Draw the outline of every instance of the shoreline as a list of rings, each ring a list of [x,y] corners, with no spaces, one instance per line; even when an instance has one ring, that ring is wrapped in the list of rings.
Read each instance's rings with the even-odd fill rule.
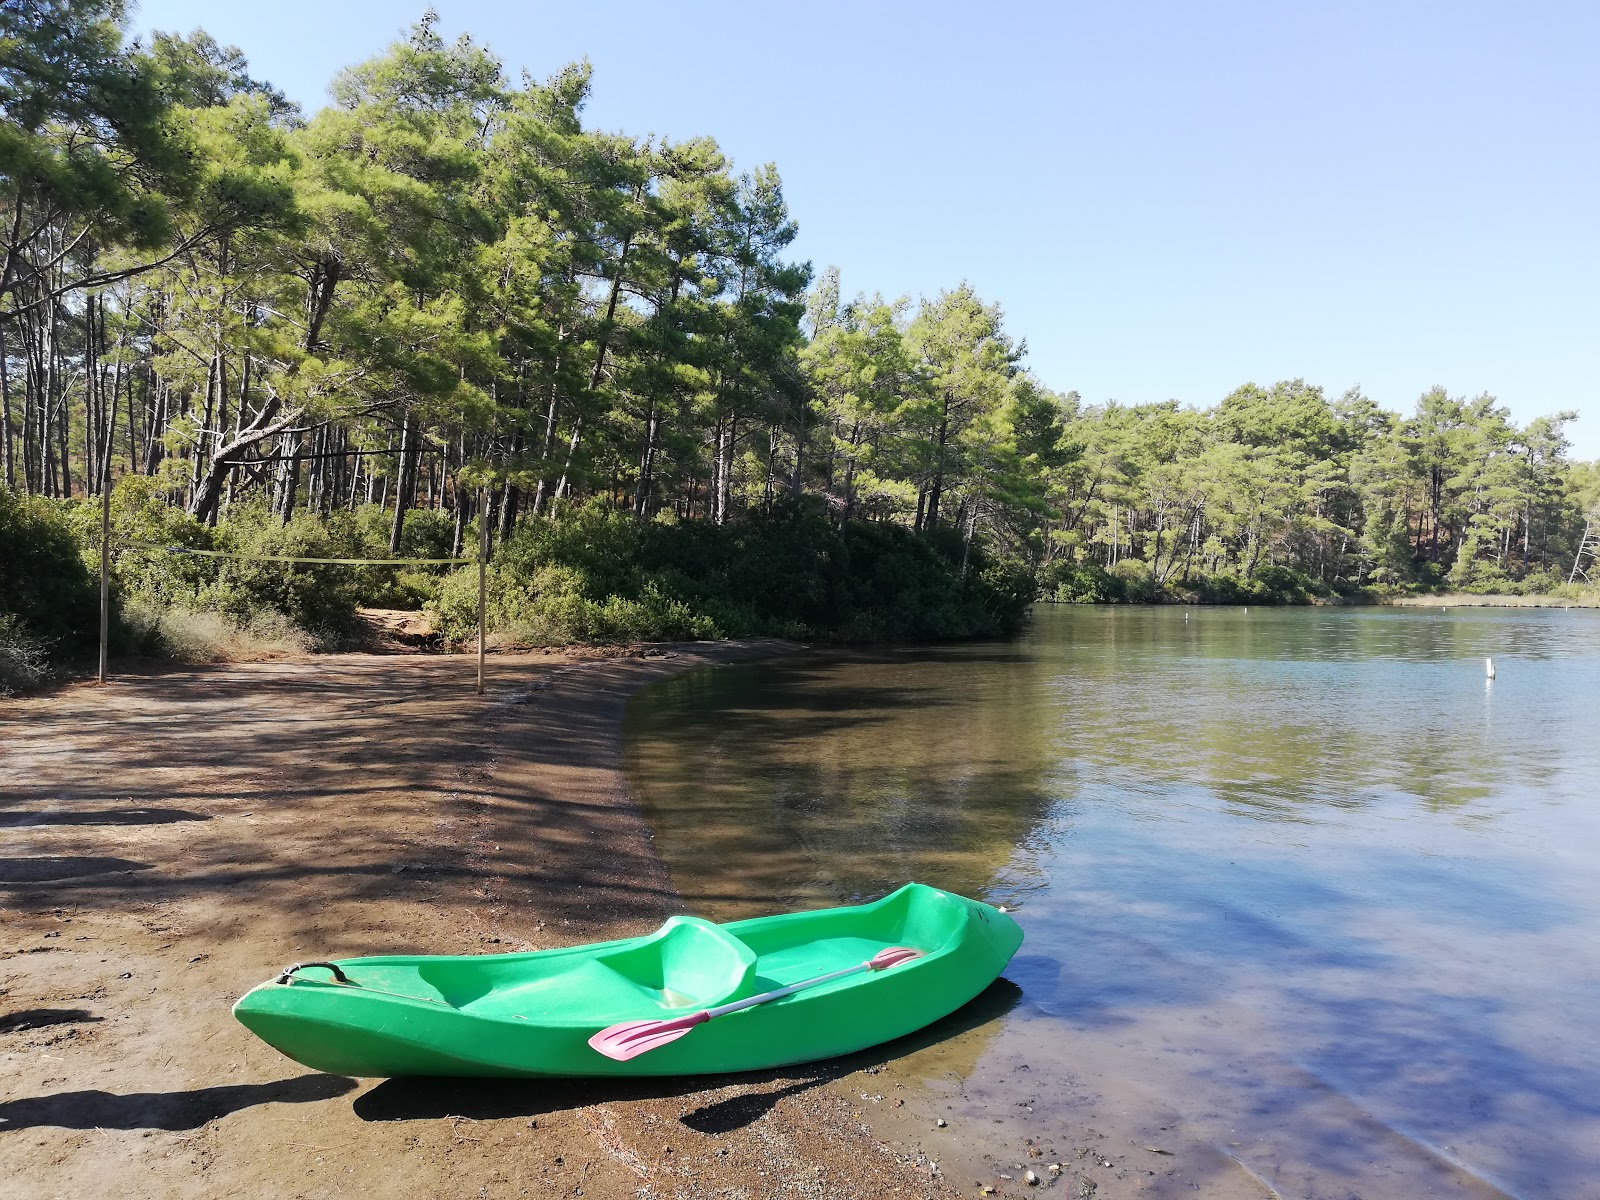
[[[1283,603],[1259,599],[1250,603],[1166,600],[1154,601],[1067,602],[1041,599],[1034,603],[1062,607],[1151,608],[1229,608],[1252,607],[1292,609],[1321,607],[1354,608],[1394,607],[1600,609],[1600,596],[1571,599],[1545,594],[1527,595],[1455,593],[1428,593],[1375,599],[1316,598],[1304,603]]]
[[[456,656],[319,655],[310,659],[122,673],[104,688],[72,684],[40,698],[0,702],[5,737],[0,818],[10,849],[0,875],[7,933],[0,945],[0,1049],[7,1086],[0,1096],[0,1169],[35,1195],[553,1195],[962,1196],[919,1155],[894,1151],[863,1119],[864,1078],[882,1069],[872,1055],[739,1077],[618,1081],[359,1081],[308,1072],[250,1036],[228,1013],[232,999],[291,960],[396,952],[465,953],[548,948],[644,932],[677,907],[677,895],[621,773],[623,708],[636,689],[691,668],[794,652],[795,643],[750,641],[649,647],[622,656],[572,652],[493,655],[488,695],[472,695],[470,660]]]
[[[1397,597],[1384,601],[1383,605],[1398,607],[1445,607],[1591,609],[1600,608],[1600,598],[1569,599],[1545,594],[1530,595],[1450,593]]]

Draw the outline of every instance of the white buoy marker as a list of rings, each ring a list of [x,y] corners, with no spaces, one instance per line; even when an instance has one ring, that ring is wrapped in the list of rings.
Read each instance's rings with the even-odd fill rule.
[[[1486,678],[1493,680],[1496,676],[1496,671],[1493,659],[1487,656],[1484,661]]]

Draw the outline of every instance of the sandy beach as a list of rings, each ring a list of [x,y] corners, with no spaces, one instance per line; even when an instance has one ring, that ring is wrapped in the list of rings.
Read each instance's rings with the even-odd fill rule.
[[[694,665],[785,651],[783,643],[739,643],[648,651],[645,656],[503,655],[492,661],[489,695],[473,696],[469,658],[351,656],[138,674],[0,707],[0,824],[7,847],[0,878],[6,932],[0,950],[0,1194],[19,1196],[877,1196],[946,1194],[939,1180],[872,1137],[833,1082],[845,1067],[743,1078],[618,1085],[359,1081],[309,1072],[252,1038],[228,1013],[236,996],[295,958],[394,952],[464,953],[549,947],[645,931],[674,909],[674,893],[618,772],[620,719],[626,697],[640,685]]]

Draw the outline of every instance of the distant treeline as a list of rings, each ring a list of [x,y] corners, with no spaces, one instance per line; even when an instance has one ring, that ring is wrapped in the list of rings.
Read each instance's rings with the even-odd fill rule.
[[[1413,417],[1395,417],[1354,392],[1332,401],[1301,381],[1241,388],[1208,412],[1167,405],[1086,407],[1031,375],[999,309],[962,284],[931,299],[843,298],[838,275],[786,257],[795,232],[774,166],[738,174],[710,137],[668,141],[585,129],[590,67],[574,63],[542,83],[515,76],[470,37],[444,42],[431,14],[381,56],[337,75],[330,105],[308,116],[251,73],[243,55],[200,32],[127,42],[121,0],[44,0],[0,9],[0,483],[15,493],[72,502],[138,476],[137,503],[164,505],[205,536],[355,520],[367,546],[398,553],[419,521],[441,554],[467,553],[480,520],[497,543],[554,544],[537,526],[579,513],[623,514],[639,524],[733,526],[779,513],[819,513],[847,543],[855,526],[895,527],[928,543],[966,586],[976,559],[1062,599],[1302,594],[1362,587],[1546,587],[1566,576],[1597,492],[1595,470],[1565,461],[1564,412],[1518,428],[1494,401],[1427,393]],[[690,534],[649,534],[627,546],[689,546]]]
[[[1290,598],[1309,591],[1408,590],[1446,585],[1462,591],[1544,591],[1566,583],[1587,523],[1600,501],[1600,472],[1593,463],[1569,463],[1563,427],[1575,414],[1564,412],[1518,427],[1492,397],[1454,398],[1438,387],[1423,395],[1409,418],[1392,414],[1354,390],[1330,402],[1320,389],[1298,380],[1263,388],[1246,384],[1206,412],[1180,408],[1176,403],[1090,408],[1066,424],[1067,462],[1052,472],[1042,557],[1045,578],[1071,600],[1106,587],[1136,599],[1189,591],[1206,600],[1248,595],[1252,582]]]

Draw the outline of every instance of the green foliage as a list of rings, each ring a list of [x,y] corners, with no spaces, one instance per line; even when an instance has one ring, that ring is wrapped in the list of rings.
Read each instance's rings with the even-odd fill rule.
[[[384,569],[263,561],[257,556],[364,558],[365,545],[358,522],[343,512],[323,520],[303,509],[284,525],[260,503],[235,512],[218,530],[217,548],[251,557],[239,559],[218,559],[214,584],[202,607],[245,619],[267,610],[280,613],[315,637],[322,646],[339,646],[353,642],[360,632],[356,611],[366,586],[374,582],[368,573]]]
[[[1113,404],[1081,411],[1064,436],[1078,452],[1043,472],[1053,516],[1051,561],[1116,569],[1131,558],[1147,565],[1155,597],[1192,596],[1227,603],[1304,603],[1316,596],[1367,588],[1386,593],[1440,586],[1514,591],[1540,584],[1575,551],[1586,469],[1567,463],[1562,427],[1571,414],[1538,419],[1519,430],[1489,396],[1465,402],[1436,389],[1421,397],[1414,417],[1402,421],[1353,390],[1331,404],[1317,388],[1295,379],[1264,388],[1246,384],[1209,411],[1183,410],[1175,402],[1129,407]],[[1064,596],[1106,594],[1087,583],[1068,585]],[[1131,600],[1144,585],[1110,590]],[[1044,595],[1061,581],[1045,578]]]
[[[440,577],[424,568],[406,571],[384,566],[362,567],[265,561],[262,556],[358,559],[389,557],[387,515],[374,506],[322,517],[303,509],[285,525],[260,503],[236,506],[229,519],[213,529],[165,503],[157,480],[129,476],[118,483],[112,497],[113,581],[119,602],[153,615],[168,611],[223,614],[244,630],[277,634],[279,617],[309,635],[317,646],[334,647],[354,644],[361,632],[357,607],[420,607],[433,593]],[[402,557],[448,557],[452,526],[438,514],[422,512],[407,524]],[[96,505],[77,505],[61,527],[73,540],[74,558],[97,558],[100,515]],[[219,551],[250,556],[242,559],[171,553],[169,547]],[[146,543],[163,549],[136,549],[129,543]]]
[[[329,106],[306,117],[205,32],[129,43],[120,0],[39,0],[0,6],[0,197],[6,212],[0,314],[8,374],[6,487],[62,498],[27,520],[71,527],[81,554],[51,542],[69,577],[28,586],[80,591],[97,542],[98,514],[77,500],[126,470],[113,502],[117,540],[242,553],[246,561],[138,550],[117,553],[114,590],[167,644],[290,643],[283,621],[327,646],[349,643],[357,605],[412,607],[435,599],[454,634],[473,624],[475,571],[274,564],[257,556],[448,557],[483,522],[502,545],[493,571],[495,623],[532,640],[683,638],[763,633],[855,641],[977,636],[1014,629],[1027,600],[1293,602],[1359,589],[1545,590],[1564,581],[1588,512],[1600,512],[1600,473],[1567,462],[1563,412],[1518,427],[1494,399],[1429,390],[1409,417],[1385,412],[1355,389],[1336,399],[1301,379],[1240,386],[1209,410],[1171,402],[1088,406],[1032,377],[1000,307],[963,283],[928,298],[841,297],[838,274],[787,259],[797,231],[774,165],[738,174],[710,136],[677,141],[585,129],[591,68],[573,63],[542,83],[516,74],[468,35],[447,43],[431,13],[382,53],[339,74]],[[32,635],[77,654],[93,624],[51,598],[20,619]]]
[[[32,205],[90,219],[97,236],[143,249],[157,248],[172,233],[174,198],[185,198],[195,185],[195,162],[184,139],[172,123],[169,103],[159,85],[159,75],[149,58],[123,49],[121,28],[126,8],[119,0],[30,0],[0,5],[0,113],[0,181]]]
[[[49,644],[28,630],[19,617],[9,613],[0,612],[0,698],[36,689],[50,678]]]
[[[1123,581],[1097,564],[1078,562],[1063,558],[1050,563],[1040,574],[1040,598],[1058,603],[1115,603],[1126,599]]]
[[[852,642],[995,636],[1016,630],[1033,593],[1029,575],[974,555],[964,582],[960,577],[960,543],[937,544],[898,527],[857,522],[838,528],[813,504],[781,505],[730,524],[640,522],[600,506],[589,506],[557,522],[525,523],[501,550],[489,568],[489,621],[492,627],[533,642],[673,640],[764,635]],[[436,607],[440,625],[447,636],[464,637],[476,626],[477,571],[470,566],[447,579]]]
[[[0,487],[0,615],[10,618],[9,635],[21,656],[27,658],[27,646],[48,648],[50,656],[68,661],[91,653],[97,644],[99,615],[98,583],[85,564],[82,549],[64,505],[42,499],[20,497]]]
[[[1284,566],[1271,564],[1260,567],[1248,581],[1229,574],[1191,577],[1188,581],[1169,580],[1161,585],[1155,581],[1149,564],[1137,559],[1122,559],[1108,571],[1096,564],[1057,560],[1040,573],[1039,598],[1058,603],[1197,603],[1230,605],[1249,604],[1307,604],[1316,596],[1331,595],[1304,574]]]

